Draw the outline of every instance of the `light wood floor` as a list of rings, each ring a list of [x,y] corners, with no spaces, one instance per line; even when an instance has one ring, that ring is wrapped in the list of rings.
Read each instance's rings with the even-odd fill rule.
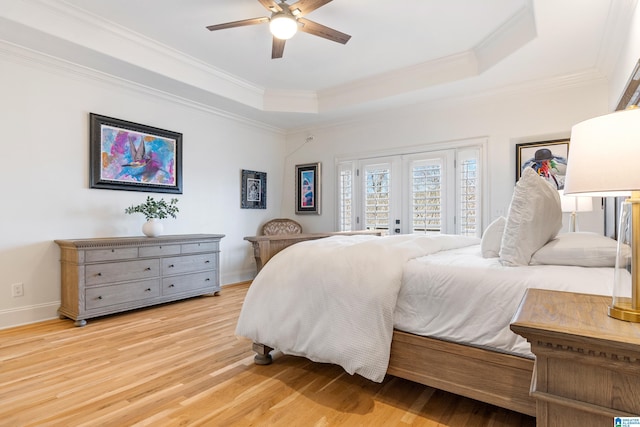
[[[533,418],[453,395],[391,376],[380,384],[347,374],[339,367],[311,362],[303,358],[283,356],[270,366],[253,365],[250,341],[234,337],[235,324],[248,284],[224,287],[219,296],[198,298],[92,320],[83,328],[74,327],[71,320],[56,320],[0,331],[0,425],[5,426],[285,426],[479,426],[535,426]]]

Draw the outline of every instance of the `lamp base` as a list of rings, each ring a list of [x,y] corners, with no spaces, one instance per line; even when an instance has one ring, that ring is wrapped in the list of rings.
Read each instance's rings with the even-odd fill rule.
[[[621,306],[608,306],[608,315],[613,318],[617,319],[636,323],[640,323],[640,311],[635,309],[631,308],[631,304],[624,304]]]

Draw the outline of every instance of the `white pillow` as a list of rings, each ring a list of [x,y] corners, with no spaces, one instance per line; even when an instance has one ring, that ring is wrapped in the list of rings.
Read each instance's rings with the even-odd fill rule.
[[[562,216],[560,200],[558,192],[555,188],[531,168],[526,168],[516,186],[511,202],[499,253],[501,263],[508,266],[528,265],[533,254],[550,240],[556,236],[562,226]]]
[[[560,233],[556,238],[550,241],[533,255],[531,260],[531,264],[563,265],[593,267],[615,267],[617,244],[615,240],[595,233],[587,232]]]
[[[481,242],[481,253],[484,258],[492,258],[499,257],[499,253],[504,229],[506,224],[506,218],[502,216],[492,222],[486,229],[483,234]]]

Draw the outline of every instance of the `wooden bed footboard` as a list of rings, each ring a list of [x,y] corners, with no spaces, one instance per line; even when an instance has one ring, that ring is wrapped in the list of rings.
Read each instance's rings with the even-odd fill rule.
[[[535,360],[416,335],[395,330],[391,347],[390,361],[387,373],[391,375],[518,412],[532,416],[536,416],[536,404],[534,398],[529,395]],[[253,349],[256,353],[254,360],[256,364],[264,365],[273,362],[269,353],[274,349],[263,344],[253,343]]]
[[[536,416],[536,406],[535,399],[529,395],[535,360],[416,335],[395,330],[393,337],[388,374],[406,379],[436,388],[532,416]]]

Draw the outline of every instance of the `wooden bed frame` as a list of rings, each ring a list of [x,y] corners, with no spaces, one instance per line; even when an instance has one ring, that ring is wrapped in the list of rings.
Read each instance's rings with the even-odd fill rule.
[[[505,408],[532,416],[536,416],[536,401],[530,394],[530,389],[534,371],[534,359],[527,358],[417,335],[395,330],[393,336],[388,374],[456,394]],[[252,349],[256,352],[255,364],[271,364],[270,352],[274,349],[255,342]],[[299,235],[291,244],[304,240],[303,236]],[[272,236],[282,243],[282,236]]]

